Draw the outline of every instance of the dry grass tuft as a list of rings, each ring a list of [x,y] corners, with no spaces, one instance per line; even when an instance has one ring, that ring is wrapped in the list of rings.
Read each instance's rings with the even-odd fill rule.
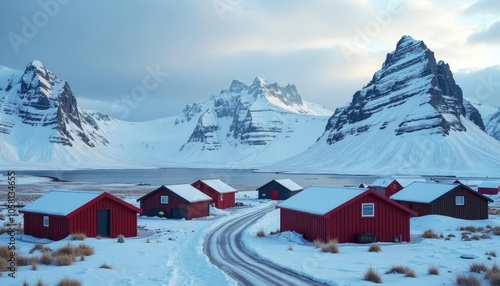
[[[412,274],[412,272],[414,276],[413,270],[407,266],[403,265],[395,265],[397,266],[392,266],[390,269],[385,272],[385,274],[404,274],[407,276]],[[410,275],[409,277],[411,277]]]
[[[496,263],[486,272],[485,276],[485,280],[486,278],[490,283],[493,286],[500,286],[500,269]]]
[[[0,246],[0,258],[9,259],[11,252],[12,251],[8,249],[8,246],[4,245],[6,246]]]
[[[75,256],[73,255],[62,254],[55,257],[55,264],[58,266],[67,266],[72,265],[75,260]]]
[[[53,260],[53,258],[48,252],[44,252],[40,257],[39,259],[39,263],[46,265],[48,265],[52,264]]]
[[[495,226],[492,230],[495,235],[500,235],[500,226]]]
[[[47,247],[40,243],[36,243],[29,252],[31,255],[34,251],[38,250],[42,252],[48,252],[53,250],[49,247]]]
[[[89,256],[94,254],[95,252],[93,247],[85,244],[79,244],[75,249],[75,255],[78,256]]]
[[[458,230],[463,231],[467,231],[473,233],[479,230],[478,229],[478,228],[472,225],[468,225],[470,226],[463,226],[458,229]]]
[[[491,235],[487,234],[488,233],[484,233],[479,237],[482,239],[492,239]]]
[[[256,232],[256,236],[259,237],[264,237],[266,235],[264,229],[260,229]]]
[[[6,259],[4,258],[0,258],[0,273],[4,271],[5,270],[6,270],[8,264]]]
[[[73,255],[75,254],[75,250],[73,246],[69,243],[66,244],[66,245],[59,248],[54,251],[52,255],[54,256],[67,255]]]
[[[497,257],[497,252],[494,250],[490,250],[489,252],[488,250],[485,254],[492,257]]]
[[[293,251],[293,247],[291,244],[289,247],[288,245],[288,250],[291,251]]]
[[[40,278],[38,278],[36,284],[34,285],[39,286],[47,286],[47,284]]]
[[[72,278],[66,277],[62,279],[55,285],[58,286],[82,286],[82,282],[79,280]]]
[[[108,269],[112,269],[112,266],[110,264],[106,263],[102,263],[99,267],[100,268]]]
[[[377,244],[374,244],[370,245],[370,246],[368,251],[371,252],[381,252],[381,246]]]
[[[86,239],[87,237],[85,233],[74,233],[70,234],[71,241],[72,240],[77,240],[82,241]]]
[[[339,251],[338,244],[338,240],[336,239],[332,239],[334,240],[331,240],[327,243],[323,245],[322,245],[321,249],[323,252],[338,253]]]
[[[488,271],[488,268],[485,263],[472,263],[469,268],[469,271],[472,272],[479,273]]]
[[[422,237],[426,238],[437,239],[439,238],[439,236],[434,230],[430,229],[427,230],[426,229],[422,235]]]
[[[434,265],[430,265],[432,266],[429,266],[428,270],[428,274],[431,275],[439,275],[440,272],[438,266]]]
[[[34,256],[25,256],[18,254],[16,256],[16,260],[17,266],[27,266],[37,262],[38,258]]]
[[[378,273],[371,267],[369,267],[365,273],[364,276],[364,280],[373,282],[378,284],[381,283],[382,283],[382,279],[379,273]]]
[[[317,239],[313,241],[314,245],[315,248],[317,249],[322,247],[324,243],[324,242],[319,239]]]
[[[456,278],[456,284],[460,286],[481,286],[481,282],[477,277],[473,276],[457,275]]]

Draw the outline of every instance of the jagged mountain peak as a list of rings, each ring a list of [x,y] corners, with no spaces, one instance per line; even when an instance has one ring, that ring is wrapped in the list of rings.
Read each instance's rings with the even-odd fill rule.
[[[396,47],[396,51],[402,49],[410,47],[419,47],[425,50],[427,48],[423,42],[424,41],[414,39],[414,38],[409,35],[404,35],[397,43]]]
[[[396,50],[388,54],[381,69],[375,73],[372,80],[365,86],[354,94],[352,101],[346,108],[338,109],[330,121],[326,131],[330,133],[327,143],[332,144],[349,136],[366,132],[373,129],[392,129],[395,136],[411,133],[448,135],[450,130],[465,131],[465,127],[461,122],[462,116],[469,119],[482,129],[485,129],[480,116],[474,107],[465,106],[461,89],[455,82],[448,64],[441,61],[437,64],[433,52],[422,42],[405,35],[397,44]]]
[[[233,80],[231,83],[229,90],[229,91],[234,92],[240,92],[246,89],[248,89],[248,86],[243,83],[242,82],[237,80]]]
[[[51,143],[55,143],[72,146],[75,142],[80,140],[90,147],[94,147],[97,141],[90,137],[98,138],[91,131],[96,126],[91,124],[90,129],[86,129],[85,123],[81,118],[80,112],[77,105],[77,101],[67,82],[58,78],[55,74],[45,68],[45,67],[39,60],[34,60],[27,64],[24,71],[10,71],[10,77],[3,77],[7,79],[7,86],[4,91],[0,93],[0,126],[4,126],[0,133],[9,134],[13,129],[18,117],[22,124],[35,127],[38,126],[51,129],[47,138]]]

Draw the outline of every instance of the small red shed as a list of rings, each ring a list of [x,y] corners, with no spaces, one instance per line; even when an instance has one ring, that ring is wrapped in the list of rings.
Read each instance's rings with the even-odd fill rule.
[[[477,187],[478,192],[482,194],[495,195],[497,195],[500,191],[500,182],[498,181],[482,181]]]
[[[471,220],[488,218],[488,203],[493,202],[491,199],[462,184],[423,183],[419,182],[415,182],[392,196],[391,199],[417,212],[420,216],[433,214],[448,216],[461,219],[467,219]]]
[[[126,237],[130,237],[137,236],[137,214],[142,211],[134,206],[106,192],[77,191],[71,190],[53,190],[19,210],[19,212],[24,214],[24,233],[36,237],[54,240],[59,240],[64,238],[73,233],[83,233],[89,237],[116,237],[121,234]]]
[[[414,182],[428,182],[423,178],[379,178],[369,185],[368,187],[385,196],[389,198],[389,197],[398,192],[407,186]]]
[[[212,179],[208,180],[198,180],[191,185],[201,191],[210,197],[211,197],[214,203],[215,207],[219,209],[224,209],[236,206],[235,205],[235,194],[237,190],[218,179]]]
[[[370,189],[332,187],[318,186],[311,186],[298,194],[284,201],[277,206],[280,210],[280,231],[293,231],[303,234],[304,238],[311,241],[317,239],[324,241],[336,239],[340,242],[366,242],[363,237],[370,236],[376,241],[395,242],[410,241],[410,217],[418,214],[394,202],[382,195]]]
[[[143,214],[149,216],[154,216],[178,219],[182,219],[191,220],[189,219],[204,217],[209,215],[209,206],[212,202],[212,198],[192,186],[188,184],[182,184],[178,185],[172,185],[162,186],[138,199]]]

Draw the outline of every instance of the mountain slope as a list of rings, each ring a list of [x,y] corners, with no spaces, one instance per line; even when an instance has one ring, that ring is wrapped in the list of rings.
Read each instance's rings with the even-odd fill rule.
[[[478,111],[464,99],[460,88],[455,82],[448,65],[441,61],[436,62],[433,54],[422,41],[418,41],[405,35],[397,44],[396,50],[388,54],[380,70],[375,73],[372,80],[364,87],[353,95],[352,102],[336,110],[334,114],[329,120],[324,133],[313,146],[303,153],[276,164],[262,169],[276,171],[314,172],[376,174],[479,174],[497,174],[500,170],[500,143],[485,133],[482,119]]]
[[[480,113],[483,119],[485,127],[485,131],[491,136],[500,141],[500,108],[485,104],[472,100],[468,99],[471,105],[475,107]]]
[[[76,99],[67,82],[60,80],[37,61],[32,61],[23,72],[0,66],[0,168],[35,169],[116,168],[185,166],[216,167],[253,167],[278,161],[307,149],[322,132],[328,118],[332,112],[314,104],[303,101],[293,84],[283,87],[257,77],[250,87],[238,81],[233,81],[230,88],[206,100],[188,105],[180,115],[146,122],[124,122],[94,111],[86,111],[78,108]]]

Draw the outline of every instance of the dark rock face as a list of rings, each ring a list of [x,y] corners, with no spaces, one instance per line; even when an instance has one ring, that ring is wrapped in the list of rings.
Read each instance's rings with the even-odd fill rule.
[[[455,82],[451,71],[448,65],[441,61],[437,64],[433,52],[428,49],[424,42],[415,40],[409,36],[403,36],[397,43],[396,50],[388,54],[380,70],[375,73],[371,81],[364,87],[355,93],[350,104],[336,110],[326,127],[325,133],[328,134],[327,143],[332,145],[348,136],[353,136],[377,128],[381,130],[391,128],[395,136],[416,132],[428,134],[440,134],[444,136],[448,135],[450,130],[461,131],[467,131],[461,121],[461,116],[470,120],[484,130],[484,124],[478,111],[464,100],[461,89]],[[386,120],[380,120],[386,115]]]
[[[0,103],[0,113],[11,115],[16,115],[20,118],[22,123],[34,126],[43,126],[50,127],[57,132],[49,137],[50,142],[69,146],[73,146],[74,140],[80,140],[90,147],[94,147],[96,142],[95,138],[100,137],[96,134],[91,134],[93,129],[98,130],[98,125],[91,119],[92,115],[86,114],[86,119],[82,121],[81,114],[78,108],[77,101],[67,82],[58,79],[53,73],[49,71],[38,61],[32,61],[17,79],[14,75],[9,82],[8,87],[7,94]],[[9,133],[14,124],[8,119],[2,120],[0,117],[0,132],[5,133]],[[89,123],[90,130],[84,130],[85,122]],[[107,141],[101,137],[98,141],[102,143]]]
[[[284,124],[282,113],[285,112],[269,102],[270,100],[295,109],[299,113],[307,113],[302,99],[294,85],[289,84],[284,87],[257,77],[249,87],[240,81],[233,80],[229,88],[222,90],[218,96],[212,96],[207,102],[190,104],[185,107],[181,116],[176,119],[176,124],[189,121],[198,116],[199,119],[195,128],[188,141],[181,149],[185,149],[191,143],[199,143],[203,144],[202,150],[218,150],[221,146],[221,141],[228,141],[232,144],[255,145],[265,145],[276,137],[283,129]],[[223,135],[218,131],[222,130],[222,121],[226,129],[229,123],[228,131]]]

